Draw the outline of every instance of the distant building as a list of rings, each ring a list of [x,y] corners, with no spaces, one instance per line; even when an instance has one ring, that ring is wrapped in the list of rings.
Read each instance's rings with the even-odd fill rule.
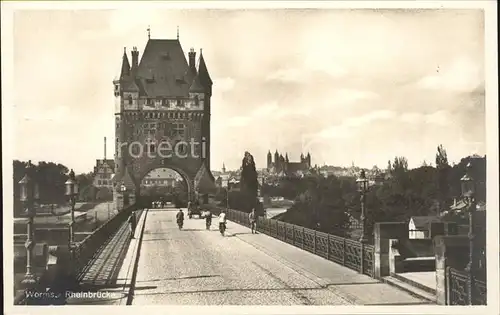
[[[106,159],[106,137],[104,137],[104,159],[96,159],[96,165],[93,171],[94,177],[93,186],[98,188],[105,187],[112,188],[113,184],[112,180],[114,176],[115,172],[115,161],[112,159]]]
[[[431,237],[430,232],[431,234],[431,223],[445,223],[440,217],[436,216],[411,216],[408,226],[409,232],[409,239],[426,239]]]
[[[223,162],[222,171],[220,172],[216,172],[217,176],[214,175],[216,179],[216,183],[217,187],[222,188],[227,188],[230,184],[228,183],[232,180],[233,184],[235,181],[239,183],[240,178],[241,170],[231,171],[227,171],[227,170],[224,163]]]
[[[152,171],[145,176],[140,185],[146,187],[154,186],[158,186],[175,187],[176,182],[183,181],[182,177],[176,172],[172,170],[164,168],[160,168]]]
[[[104,187],[113,188],[112,180],[114,176],[115,165],[114,160],[110,159],[96,159],[96,165],[94,168],[94,177],[93,186],[100,188]]]
[[[300,157],[300,162],[290,162],[286,152],[285,157],[276,150],[274,156],[274,162],[270,150],[267,155],[267,170],[271,175],[281,177],[291,176],[294,177],[302,177],[309,174],[312,168],[311,165],[311,155],[308,153],[305,157],[302,153]]]

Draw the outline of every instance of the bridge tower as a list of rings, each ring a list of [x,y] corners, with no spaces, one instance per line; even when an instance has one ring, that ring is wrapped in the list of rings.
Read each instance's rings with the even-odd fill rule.
[[[210,169],[210,126],[212,83],[201,49],[198,61],[194,49],[189,50],[187,61],[179,39],[148,39],[139,63],[139,52],[136,47],[132,47],[130,64],[126,49],[123,54],[120,77],[113,81],[115,102],[115,161],[114,194],[118,209],[127,205],[126,199],[132,204],[136,196],[140,195],[140,182],[151,171],[158,168],[169,168],[179,172],[187,185],[189,199],[194,200],[196,193],[205,194],[212,192],[215,187],[215,181]],[[119,190],[123,184],[127,189],[125,195]]]

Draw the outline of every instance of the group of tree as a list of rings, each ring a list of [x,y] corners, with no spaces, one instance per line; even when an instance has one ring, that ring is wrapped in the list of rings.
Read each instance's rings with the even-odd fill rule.
[[[458,164],[450,166],[445,148],[441,144],[437,149],[435,166],[423,165],[413,169],[408,169],[408,160],[404,157],[395,157],[393,161],[389,161],[384,181],[369,187],[365,195],[365,215],[368,222],[393,221],[408,221],[411,216],[440,215],[443,210],[449,209],[453,202],[461,198],[461,178],[465,174],[467,163],[471,163],[471,175],[476,184],[476,201],[486,201],[486,157],[469,156],[462,159]],[[283,178],[278,185],[263,185],[262,195],[280,196],[295,200],[294,204],[279,220],[330,233],[343,234],[348,228],[352,218],[359,219],[361,212],[360,195],[356,183],[356,178],[330,176],[326,178],[318,174],[300,178]],[[241,192],[229,193],[229,207],[248,212],[256,203],[257,175],[251,154],[246,152],[242,164]]]
[[[43,204],[64,204],[68,202],[68,198],[65,194],[66,189],[65,184],[68,178],[69,168],[62,164],[42,161],[37,164],[32,164],[32,168],[29,175],[39,188],[39,198],[38,203]],[[97,188],[92,185],[93,181],[93,173],[85,173],[76,176],[79,187],[78,201],[97,201],[112,200],[112,191],[108,188]],[[13,160],[13,181],[14,203],[14,214],[17,215],[23,211],[23,207],[20,201],[20,187],[19,182],[28,172],[28,161]]]

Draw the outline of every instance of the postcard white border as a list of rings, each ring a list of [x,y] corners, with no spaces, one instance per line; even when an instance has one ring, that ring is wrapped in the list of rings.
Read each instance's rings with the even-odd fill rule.
[[[161,2],[157,1],[145,2],[92,1],[86,2],[77,1],[73,2],[9,2],[1,1],[2,65],[2,144],[3,188],[4,284],[5,310],[7,314],[66,314],[70,311],[84,314],[113,312],[116,306],[66,306],[58,307],[36,306],[13,306],[12,300],[13,265],[12,260],[13,246],[12,241],[13,225],[8,223],[13,220],[12,207],[12,156],[14,141],[13,136],[15,128],[13,117],[15,110],[12,93],[13,89],[13,14],[14,10],[33,9],[67,10],[90,9],[96,10],[109,9],[135,9],[139,4],[142,9],[170,8],[175,9],[213,8],[228,9],[251,8],[257,9],[290,8],[404,8],[434,8],[449,9],[456,8],[485,9],[486,93],[487,162],[488,171],[487,184],[487,206],[492,210],[487,212],[488,248],[488,306],[474,307],[461,306],[457,307],[445,306],[293,306],[212,306],[207,307],[183,306],[130,306],[119,311],[123,314],[136,314],[142,312],[161,314],[297,314],[352,314],[356,313],[383,314],[485,314],[489,313],[498,314],[499,304],[499,272],[498,192],[498,108],[497,20],[495,1],[271,1],[177,1]]]

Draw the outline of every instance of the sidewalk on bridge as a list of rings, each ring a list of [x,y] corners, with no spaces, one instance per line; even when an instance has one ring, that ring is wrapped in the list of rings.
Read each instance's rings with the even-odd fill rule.
[[[432,303],[415,297],[388,284],[379,281],[375,279],[323,258],[262,233],[255,234],[251,234],[250,229],[237,223],[230,221],[227,227],[227,232],[228,236],[233,236],[255,247],[301,274],[311,279],[348,300],[352,303],[358,305],[393,305],[432,304]]]
[[[145,223],[146,211],[138,211],[139,220],[134,234],[134,238],[130,238],[128,225],[125,221],[117,232],[100,253],[84,276],[81,282],[83,289],[67,299],[67,305],[126,305],[127,300],[130,290],[134,267],[138,253],[141,232]],[[89,292],[100,292],[89,296],[83,296]]]

